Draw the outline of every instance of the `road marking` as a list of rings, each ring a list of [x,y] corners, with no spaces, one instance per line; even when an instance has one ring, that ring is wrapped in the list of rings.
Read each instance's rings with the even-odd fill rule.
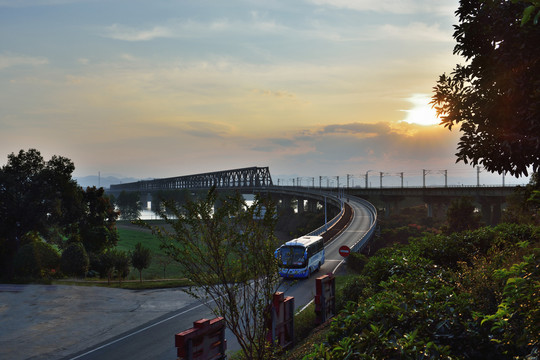
[[[100,346],[99,347],[77,356],[70,359],[71,360],[75,360],[104,348],[121,341],[134,335],[138,334],[151,328],[161,324],[174,318],[185,314],[202,306],[204,306],[213,301],[213,300],[200,304],[192,308],[186,310],[182,312],[171,316],[167,318],[155,323],[131,333],[120,338]]]
[[[339,261],[340,263],[336,266],[332,272],[332,274],[336,272],[336,270],[346,261],[344,260],[330,260],[326,259],[325,262],[331,261],[335,262]],[[302,312],[310,305],[314,302],[314,299],[313,299],[309,302],[296,313],[295,315],[300,313]]]

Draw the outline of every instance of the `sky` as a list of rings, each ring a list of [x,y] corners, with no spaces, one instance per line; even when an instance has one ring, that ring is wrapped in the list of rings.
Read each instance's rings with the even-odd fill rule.
[[[53,155],[65,156],[75,162],[75,178],[91,175],[126,177],[141,179],[169,177],[256,166],[268,166],[275,183],[292,184],[292,178],[306,185],[323,177],[323,183],[344,183],[348,174],[351,186],[365,183],[366,171],[371,186],[379,186],[382,172],[383,186],[400,186],[402,172],[405,186],[421,183],[425,172],[427,185],[444,185],[444,171],[449,185],[501,184],[504,177],[454,161],[460,132],[442,127],[428,104],[438,77],[465,61],[452,53],[455,43],[452,36],[458,0],[226,0],[0,0],[0,165],[6,164],[8,154],[35,147],[47,160]],[[528,179],[505,176],[505,184],[527,184]]]

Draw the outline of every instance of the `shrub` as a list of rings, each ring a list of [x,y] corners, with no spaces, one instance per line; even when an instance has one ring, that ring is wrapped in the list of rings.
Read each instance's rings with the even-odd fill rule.
[[[466,359],[519,359],[532,358],[540,344],[540,308],[538,304],[538,285],[540,281],[540,269],[539,228],[521,225],[501,225],[494,228],[488,228],[442,236],[428,236],[413,241],[408,245],[384,249],[368,260],[360,277],[351,281],[345,288],[343,297],[351,300],[334,320],[326,342],[315,347],[305,359],[350,359],[354,358],[379,359]]]
[[[84,277],[89,268],[89,258],[85,249],[82,243],[74,242],[69,245],[62,253],[60,266],[61,270],[65,275],[69,276]]]
[[[31,241],[20,247],[15,257],[14,262],[15,273],[19,276],[37,278],[49,277],[56,273],[60,264],[60,256],[54,247],[43,241],[39,236],[30,234],[24,239],[29,241]]]
[[[360,254],[362,253],[351,252],[349,256],[347,258],[347,267],[359,273],[361,272],[364,266],[368,259],[366,255]]]
[[[30,243],[20,247],[15,256],[14,263],[15,274],[19,276],[36,278],[40,276],[40,267],[37,260],[36,252],[32,243]]]

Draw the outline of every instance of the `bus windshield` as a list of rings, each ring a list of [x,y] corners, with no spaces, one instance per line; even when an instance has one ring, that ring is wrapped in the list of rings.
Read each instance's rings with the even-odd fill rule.
[[[282,246],[279,251],[279,261],[281,262],[280,266],[283,268],[302,268],[306,266],[305,261],[305,247],[299,246]]]

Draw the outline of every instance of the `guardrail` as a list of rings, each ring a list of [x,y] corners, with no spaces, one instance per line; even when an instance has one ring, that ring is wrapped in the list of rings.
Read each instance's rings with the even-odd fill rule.
[[[309,233],[305,235],[307,236],[316,236],[321,234],[325,232],[335,224],[336,224],[343,215],[345,210],[343,203],[343,202],[334,195],[328,194],[326,197],[327,199],[335,202],[336,204],[339,200],[340,211],[337,215],[325,224]]]
[[[360,202],[369,210],[370,214],[371,221],[371,225],[368,231],[351,247],[351,251],[356,252],[360,252],[367,243],[371,238],[375,232],[376,228],[377,220],[377,210],[374,205],[367,201],[361,198],[350,196],[350,197],[355,199],[355,200]]]

